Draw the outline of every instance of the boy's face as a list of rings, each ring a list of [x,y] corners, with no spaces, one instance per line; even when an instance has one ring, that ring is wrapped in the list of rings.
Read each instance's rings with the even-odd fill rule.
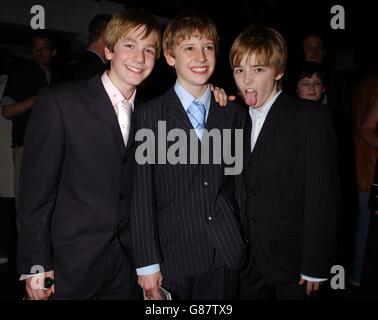
[[[283,73],[276,75],[276,72],[273,68],[261,65],[257,63],[255,54],[253,53],[252,55],[243,57],[239,66],[233,66],[233,74],[235,82],[243,97],[246,104],[254,108],[259,108],[270,98],[274,96],[278,91],[277,86],[277,82],[283,75]]]
[[[169,65],[175,68],[179,82],[186,89],[194,95],[197,96],[202,93],[207,85],[209,79],[215,68],[216,61],[215,46],[213,41],[208,39],[203,36],[202,38],[191,36],[190,38],[186,39],[173,49],[172,54],[165,53],[166,60]]]
[[[316,73],[309,77],[305,77],[302,79],[298,80],[296,91],[299,98],[304,99],[316,101],[320,101],[320,100],[325,89],[322,81]]]
[[[147,38],[144,38],[144,27],[142,26],[135,29],[117,41],[112,52],[107,48],[105,48],[106,59],[111,60],[111,68],[109,74],[110,79],[117,85],[119,89],[126,90],[133,90],[145,79],[149,76],[153,69],[157,52],[156,51],[156,44],[158,40],[158,36],[155,32],[151,32]]]

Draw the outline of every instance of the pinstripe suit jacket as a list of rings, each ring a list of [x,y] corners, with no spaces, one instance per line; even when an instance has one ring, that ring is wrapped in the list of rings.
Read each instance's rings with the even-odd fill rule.
[[[234,176],[224,176],[224,164],[181,164],[173,165],[168,163],[164,165],[141,165],[137,164],[135,168],[133,206],[131,217],[132,240],[136,266],[141,267],[161,262],[161,268],[164,275],[173,275],[188,276],[205,273],[214,261],[214,252],[230,269],[239,270],[245,259],[245,245],[240,233],[239,206],[234,196]],[[158,121],[166,121],[167,131],[177,128],[184,129],[188,136],[192,127],[190,121],[172,87],[164,95],[138,107],[134,112],[135,129],[150,128],[157,137],[158,129]],[[221,108],[212,99],[206,126],[207,131],[213,128],[225,129],[230,128],[242,128],[246,113],[241,107],[231,103],[226,108]],[[174,143],[167,142],[167,149]]]
[[[282,92],[269,111],[252,153],[250,141],[251,131],[251,119],[248,117],[245,141],[245,153],[244,178],[247,190],[247,198],[246,215],[248,223],[253,257],[255,267],[271,284],[298,281],[300,273],[310,276],[322,278],[328,277],[335,254],[337,217],[339,198],[339,186],[337,162],[337,144],[328,112],[325,106],[292,98]]]

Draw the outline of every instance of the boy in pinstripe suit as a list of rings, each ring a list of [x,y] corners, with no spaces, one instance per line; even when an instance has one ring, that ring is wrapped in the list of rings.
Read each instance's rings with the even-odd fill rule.
[[[247,190],[246,213],[247,226],[250,236],[250,262],[242,280],[241,297],[245,299],[301,299],[319,289],[319,283],[327,279],[335,256],[336,235],[339,192],[336,139],[327,109],[318,103],[291,98],[280,90],[280,82],[284,73],[287,55],[286,45],[282,36],[274,29],[252,26],[241,33],[233,43],[230,53],[230,57],[234,78],[246,104],[250,107],[248,120],[245,132],[245,151],[244,178]]]
[[[240,232],[239,207],[234,195],[235,187],[234,182],[235,176],[224,176],[225,163],[213,164],[210,159],[210,164],[137,164],[135,169],[134,190],[134,203],[131,220],[133,249],[137,271],[139,284],[152,299],[158,299],[158,289],[161,285],[172,293],[173,299],[233,299],[237,297],[239,280],[238,271],[244,263],[245,246]],[[220,107],[211,96],[208,81],[215,68],[218,37],[215,25],[207,16],[197,15],[180,16],[169,23],[164,34],[163,41],[164,54],[168,64],[176,70],[177,80],[174,86],[164,94],[137,109],[135,113],[136,129],[149,129],[158,137],[158,122],[164,121],[167,130],[179,129],[185,132],[188,137],[195,131],[201,144],[201,130],[242,128],[245,115],[244,110],[232,103],[225,107]],[[210,144],[209,155],[213,154],[214,146]],[[172,145],[173,141],[167,141],[168,147]]]

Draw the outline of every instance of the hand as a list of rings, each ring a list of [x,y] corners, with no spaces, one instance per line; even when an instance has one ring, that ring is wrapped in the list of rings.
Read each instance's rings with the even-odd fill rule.
[[[51,296],[49,295],[54,294],[55,290],[55,286],[54,284],[49,288],[46,290],[47,289],[43,289],[44,285],[44,282],[45,278],[50,277],[54,279],[54,271],[51,271],[39,274],[38,274],[32,277],[27,278],[25,281],[26,285],[26,289],[28,297],[32,300],[46,300]]]
[[[158,289],[161,287],[162,283],[163,277],[160,271],[150,275],[144,275],[138,276],[138,283],[145,291],[146,296],[152,299],[153,300],[158,300],[159,296],[158,295]]]
[[[212,92],[213,92],[215,101],[221,106],[223,107],[227,105],[228,101],[233,101],[237,98],[234,96],[227,96],[226,91],[225,93],[224,89],[218,87],[214,87],[211,83],[210,88]]]
[[[306,295],[308,295],[308,296],[313,292],[318,291],[320,286],[320,282],[318,281],[309,281],[302,278],[301,278],[299,282],[299,285],[304,285],[302,284],[306,283]]]

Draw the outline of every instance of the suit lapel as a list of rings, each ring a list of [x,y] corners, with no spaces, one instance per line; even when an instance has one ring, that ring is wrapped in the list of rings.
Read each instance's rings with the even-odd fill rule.
[[[107,94],[99,76],[95,76],[88,81],[88,88],[89,100],[88,107],[92,112],[97,119],[106,124],[113,134],[114,140],[120,152],[124,154],[125,148],[124,143],[122,135],[116,115],[110,99]]]
[[[175,124],[173,127],[178,127],[188,131],[193,128],[188,116],[183,107],[173,88],[167,92],[164,100],[164,104],[167,109],[167,115],[170,120]],[[205,126],[206,129],[210,131],[211,129],[216,128],[222,119],[223,114],[221,108],[215,101],[212,96],[210,104],[209,113]]]
[[[251,158],[249,157],[251,154],[251,140],[252,122],[251,118],[248,111],[245,127],[244,130],[244,156],[247,156],[247,158]]]
[[[164,98],[164,102],[163,102],[167,112],[167,118],[172,124],[172,128],[181,128],[189,133],[189,130],[193,128],[188,116],[183,107],[173,88],[171,88],[166,94]]]
[[[281,93],[273,104],[269,111],[259,135],[255,145],[252,153],[255,153],[265,142],[282,124],[286,122],[286,119],[288,115],[288,109],[284,107],[288,104],[289,100],[288,96],[284,93]]]
[[[133,112],[132,111],[131,118],[131,124],[128,141],[126,146],[126,150],[127,152],[134,143],[135,135],[136,134],[135,129],[135,122],[134,124],[135,118],[135,112]],[[134,101],[134,111],[135,111],[135,107],[136,109],[142,102],[136,98]]]
[[[211,99],[209,113],[205,126],[205,128],[209,131],[214,128],[219,128],[219,124],[221,121],[224,114],[222,108],[217,104],[212,95]]]

